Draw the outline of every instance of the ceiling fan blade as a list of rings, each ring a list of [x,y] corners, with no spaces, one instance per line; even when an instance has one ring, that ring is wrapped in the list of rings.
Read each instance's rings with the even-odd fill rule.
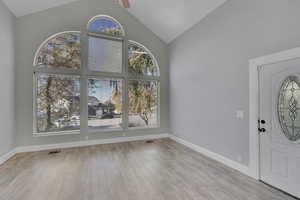
[[[129,0],[121,0],[124,8],[130,8],[130,5]]]

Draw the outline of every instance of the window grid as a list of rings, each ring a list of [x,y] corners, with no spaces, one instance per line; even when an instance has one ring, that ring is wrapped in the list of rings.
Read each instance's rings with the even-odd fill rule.
[[[79,134],[84,130],[89,132],[87,133],[100,132],[108,132],[123,131],[135,129],[151,129],[160,127],[160,82],[159,71],[157,76],[133,75],[128,72],[128,46],[129,42],[145,47],[134,41],[129,41],[126,36],[113,36],[101,33],[97,33],[86,30],[86,32],[80,32],[76,31],[76,33],[81,33],[81,68],[76,70],[63,68],[55,69],[50,68],[47,66],[40,66],[38,67],[34,66],[34,97],[36,96],[36,73],[62,74],[65,75],[80,75],[80,109],[81,107],[80,116],[80,131],[62,131],[46,133],[41,134],[37,132],[37,123],[36,116],[37,112],[36,108],[36,99],[34,98],[34,118],[33,122],[34,131],[34,135],[39,136],[75,134]],[[88,78],[103,78],[122,79],[123,84],[122,101],[122,127],[119,129],[94,129],[92,130],[88,128]],[[157,91],[157,126],[153,127],[139,127],[129,128],[129,115],[128,102],[129,104],[128,90],[129,82],[134,80],[147,81],[157,81],[158,86]],[[120,41],[123,43],[122,60],[122,72],[120,73],[105,72],[93,71],[89,70],[88,65],[88,44],[87,40],[89,36],[115,41]],[[159,69],[156,59],[146,47],[145,49],[151,56],[153,60],[156,64],[158,71]],[[48,40],[55,37],[58,33],[46,40],[41,46],[45,44]],[[38,50],[36,54],[37,56]]]

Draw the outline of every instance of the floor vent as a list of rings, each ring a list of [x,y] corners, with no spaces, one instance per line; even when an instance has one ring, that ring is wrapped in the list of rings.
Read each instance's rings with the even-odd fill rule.
[[[58,154],[61,153],[61,150],[53,150],[48,153],[50,155],[54,154]]]
[[[154,143],[154,141],[152,140],[147,140],[146,143],[151,144],[149,143]]]

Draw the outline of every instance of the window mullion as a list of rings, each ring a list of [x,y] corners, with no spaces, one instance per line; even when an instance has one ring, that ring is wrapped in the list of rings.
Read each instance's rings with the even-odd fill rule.
[[[88,133],[88,105],[88,100],[87,83],[87,77],[83,76],[82,75],[80,79],[81,81],[80,98],[81,99],[80,104],[81,128],[80,126],[81,134],[83,135],[87,135]]]
[[[37,77],[35,71],[33,74],[33,98],[34,96],[33,101],[33,111],[34,109],[33,118],[33,133],[38,133],[37,120],[37,98],[36,100],[37,94]]]
[[[80,111],[81,120],[81,124],[80,128],[82,136],[83,135],[85,135],[85,137],[88,137],[88,90],[87,81],[88,83],[87,76],[84,75],[87,73],[88,55],[88,38],[86,30],[82,31],[81,42],[81,47],[82,51],[81,58],[82,63],[81,74],[81,87],[80,92],[81,100],[80,107],[81,113]]]
[[[125,38],[121,37],[112,36],[108,34],[102,34],[104,33],[100,34],[101,33],[88,32],[88,36],[99,38],[111,40],[116,41],[123,41],[124,39]]]
[[[64,69],[54,69],[46,67],[44,67],[38,68],[38,67],[33,70],[35,74],[36,73],[42,73],[55,74],[70,75],[74,75],[79,76],[81,74],[80,70],[76,70]]]
[[[160,81],[160,78],[159,77],[147,76],[131,76],[129,75],[128,79],[131,80],[135,80],[139,81],[137,80],[146,81]]]
[[[125,130],[124,134],[125,137],[126,135],[126,133],[125,133],[128,129],[129,116],[129,108],[128,91],[128,41],[129,40],[125,39],[123,43],[123,72],[125,75],[124,82],[123,103],[123,123],[123,129]],[[126,36],[124,37],[126,38]]]
[[[92,78],[94,77],[97,78],[97,77],[104,78],[124,78],[125,75],[122,73],[110,73],[94,72],[89,72],[84,75],[84,76]]]

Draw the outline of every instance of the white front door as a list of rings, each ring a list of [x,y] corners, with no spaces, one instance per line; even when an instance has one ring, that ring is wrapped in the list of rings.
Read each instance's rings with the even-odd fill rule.
[[[300,198],[300,59],[295,59],[274,64],[262,66],[259,71],[260,71],[260,176],[261,180],[288,193]]]

